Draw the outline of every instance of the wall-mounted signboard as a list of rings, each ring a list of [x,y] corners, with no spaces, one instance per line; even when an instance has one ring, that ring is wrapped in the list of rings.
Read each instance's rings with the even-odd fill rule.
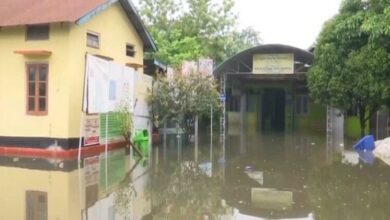
[[[294,54],[257,54],[253,55],[253,71],[251,71],[255,74],[293,74],[294,72]]]
[[[84,145],[87,146],[92,145],[99,144],[100,138],[100,123],[99,116],[97,115],[88,115],[90,116],[86,116],[84,124]]]

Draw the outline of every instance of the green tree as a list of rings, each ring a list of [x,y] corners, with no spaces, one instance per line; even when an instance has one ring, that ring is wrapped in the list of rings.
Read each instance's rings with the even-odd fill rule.
[[[390,96],[389,90],[390,66],[389,43],[384,44],[385,39],[390,40],[388,31],[380,31],[376,30],[383,24],[380,23],[376,25],[372,20],[376,20],[376,16],[384,16],[390,9],[390,5],[387,1],[375,0],[345,0],[341,6],[339,14],[326,23],[318,39],[315,51],[315,60],[313,65],[309,72],[308,80],[310,91],[312,96],[317,102],[327,104],[344,110],[353,109],[357,109],[361,128],[361,135],[364,135],[365,126],[371,115],[383,105]]]
[[[219,94],[216,88],[216,84],[213,77],[205,77],[198,74],[192,74],[188,76],[176,76],[174,80],[170,80],[166,78],[158,78],[156,82],[152,93],[149,94],[148,100],[153,112],[155,123],[158,127],[162,123],[169,120],[175,121],[177,123],[182,123],[184,118],[185,117],[193,118],[196,116],[202,117],[203,116],[208,116],[212,105],[216,112],[217,112],[220,106],[219,101]]]
[[[176,67],[180,65],[183,60],[196,60],[201,57],[203,53],[202,46],[195,37],[189,37],[184,35],[182,30],[177,29],[173,29],[168,33],[165,31],[159,30],[155,28],[151,28],[151,32],[154,37],[154,39],[158,45],[159,51],[155,55],[156,58],[164,62]]]
[[[255,31],[251,28],[247,28],[241,31],[237,29],[237,15],[233,12],[234,0],[223,0],[220,4],[210,0],[146,0],[140,2],[140,12],[159,48],[156,57],[171,65],[178,65],[184,60],[193,60],[202,56],[213,58],[216,62],[220,62],[239,51],[260,44],[259,33]]]
[[[251,27],[247,27],[247,28],[240,30],[236,30],[232,33],[230,35],[224,42],[225,42],[224,50],[222,56],[226,58],[226,57],[230,57],[243,50],[250,48],[254,46],[260,45],[260,33]]]

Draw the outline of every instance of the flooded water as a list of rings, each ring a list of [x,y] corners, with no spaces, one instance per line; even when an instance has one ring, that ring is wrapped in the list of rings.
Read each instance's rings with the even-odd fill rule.
[[[325,138],[320,135],[285,135],[241,136],[228,136],[224,150],[216,139],[211,150],[208,138],[202,138],[198,154],[198,163],[194,163],[195,153],[193,144],[178,147],[174,136],[168,143],[166,147],[162,144],[153,147],[153,152],[150,158],[140,160],[122,150],[110,151],[107,157],[103,154],[93,157],[85,158],[79,163],[75,160],[68,161],[11,157],[0,157],[0,220],[86,220],[165,219],[192,220],[219,219],[223,220],[244,219],[366,219],[389,219],[390,189],[390,167],[376,160],[368,164],[364,163],[355,152],[343,149],[327,149]]]

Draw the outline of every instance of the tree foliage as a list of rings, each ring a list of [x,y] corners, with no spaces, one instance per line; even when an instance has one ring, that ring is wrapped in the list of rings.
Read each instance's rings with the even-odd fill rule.
[[[119,129],[121,134],[127,143],[130,144],[131,142],[133,127],[133,114],[130,109],[130,105],[131,101],[127,99],[124,99],[117,105],[114,113],[116,119],[119,123]]]
[[[196,60],[202,56],[203,52],[202,46],[195,37],[189,37],[184,35],[182,30],[177,29],[173,29],[168,33],[163,30],[159,30],[152,28],[151,31],[152,34],[159,47],[159,51],[155,55],[156,58],[168,64],[172,65],[176,67],[180,65],[183,60]]]
[[[341,4],[340,13],[326,23],[318,39],[315,52],[315,59],[313,67],[309,70],[309,87],[313,98],[319,102],[334,106],[346,111],[350,109],[357,109],[360,121],[362,135],[364,135],[364,128],[367,121],[374,112],[389,99],[390,95],[389,85],[390,81],[390,36],[389,27],[385,27],[382,22],[376,22],[377,18],[385,19],[389,18],[390,5],[388,0],[346,0]]]
[[[241,31],[237,30],[237,15],[233,12],[234,0],[224,0],[220,3],[210,0],[145,0],[140,2],[140,12],[159,48],[156,57],[161,60],[171,65],[178,65],[184,60],[195,60],[200,57],[210,57],[219,62],[241,50],[260,44],[259,33],[251,28],[247,28]]]
[[[183,117],[206,116],[210,115],[210,108],[212,105],[216,112],[219,108],[219,94],[216,88],[216,83],[212,77],[205,77],[198,74],[192,74],[188,76],[176,76],[173,81],[166,78],[158,78],[155,84],[153,91],[149,96],[148,102],[152,107],[152,114],[154,115],[155,123],[157,126],[161,123],[168,120],[172,120],[180,123]]]

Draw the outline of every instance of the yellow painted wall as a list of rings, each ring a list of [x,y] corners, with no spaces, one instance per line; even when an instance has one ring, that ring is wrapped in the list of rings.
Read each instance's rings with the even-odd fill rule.
[[[77,170],[70,173],[55,171],[46,171],[34,170],[10,167],[0,167],[0,189],[2,189],[0,193],[0,219],[22,220],[26,219],[26,191],[36,191],[47,192],[48,204],[48,219],[65,220],[73,219],[76,220],[81,218],[80,200],[70,198],[78,194],[78,187],[69,187],[72,186],[69,182],[78,182]]]
[[[68,136],[67,124],[69,116],[67,107],[69,104],[69,98],[68,77],[69,69],[66,63],[69,59],[68,35],[69,31],[69,25],[65,24],[52,24],[50,27],[50,33],[49,40],[41,41],[25,41],[25,26],[4,28],[0,28],[0,85],[0,136],[47,137],[55,137],[59,138]],[[48,115],[44,116],[32,116],[26,114],[26,82],[27,80],[25,63],[48,63],[49,67],[48,78],[49,82],[48,87]],[[21,49],[48,49],[54,53],[49,57],[28,57],[12,52]]]
[[[82,103],[85,62],[85,54],[87,53],[103,55],[114,59],[114,61],[123,64],[130,63],[128,62],[143,64],[143,43],[135,29],[130,22],[122,7],[121,7],[119,3],[115,3],[107,9],[96,16],[86,23],[80,26],[74,25],[71,26],[70,37],[70,48],[72,56],[71,70],[70,74],[72,81],[70,88],[70,103],[69,108],[70,116],[69,133],[70,137],[79,137],[79,128]],[[86,37],[87,31],[92,31],[100,34],[100,48],[98,49],[91,48],[86,46]],[[136,55],[134,58],[126,56],[126,42],[135,45]]]
[[[0,125],[0,136],[44,137],[59,138],[79,137],[81,108],[82,103],[86,53],[98,54],[113,58],[115,62],[124,64],[129,62],[143,64],[143,43],[119,3],[115,3],[107,9],[100,13],[84,24],[80,25],[66,23],[50,25],[50,39],[46,41],[25,41],[25,27],[0,28]],[[30,116],[26,114],[26,73],[25,62],[42,62],[49,63],[48,116]],[[50,50],[54,53],[48,58],[26,57],[12,52],[18,49],[45,49]],[[93,31],[100,34],[100,49],[86,47],[86,31]],[[125,51],[126,42],[135,45],[136,54],[135,58],[127,57]]]

